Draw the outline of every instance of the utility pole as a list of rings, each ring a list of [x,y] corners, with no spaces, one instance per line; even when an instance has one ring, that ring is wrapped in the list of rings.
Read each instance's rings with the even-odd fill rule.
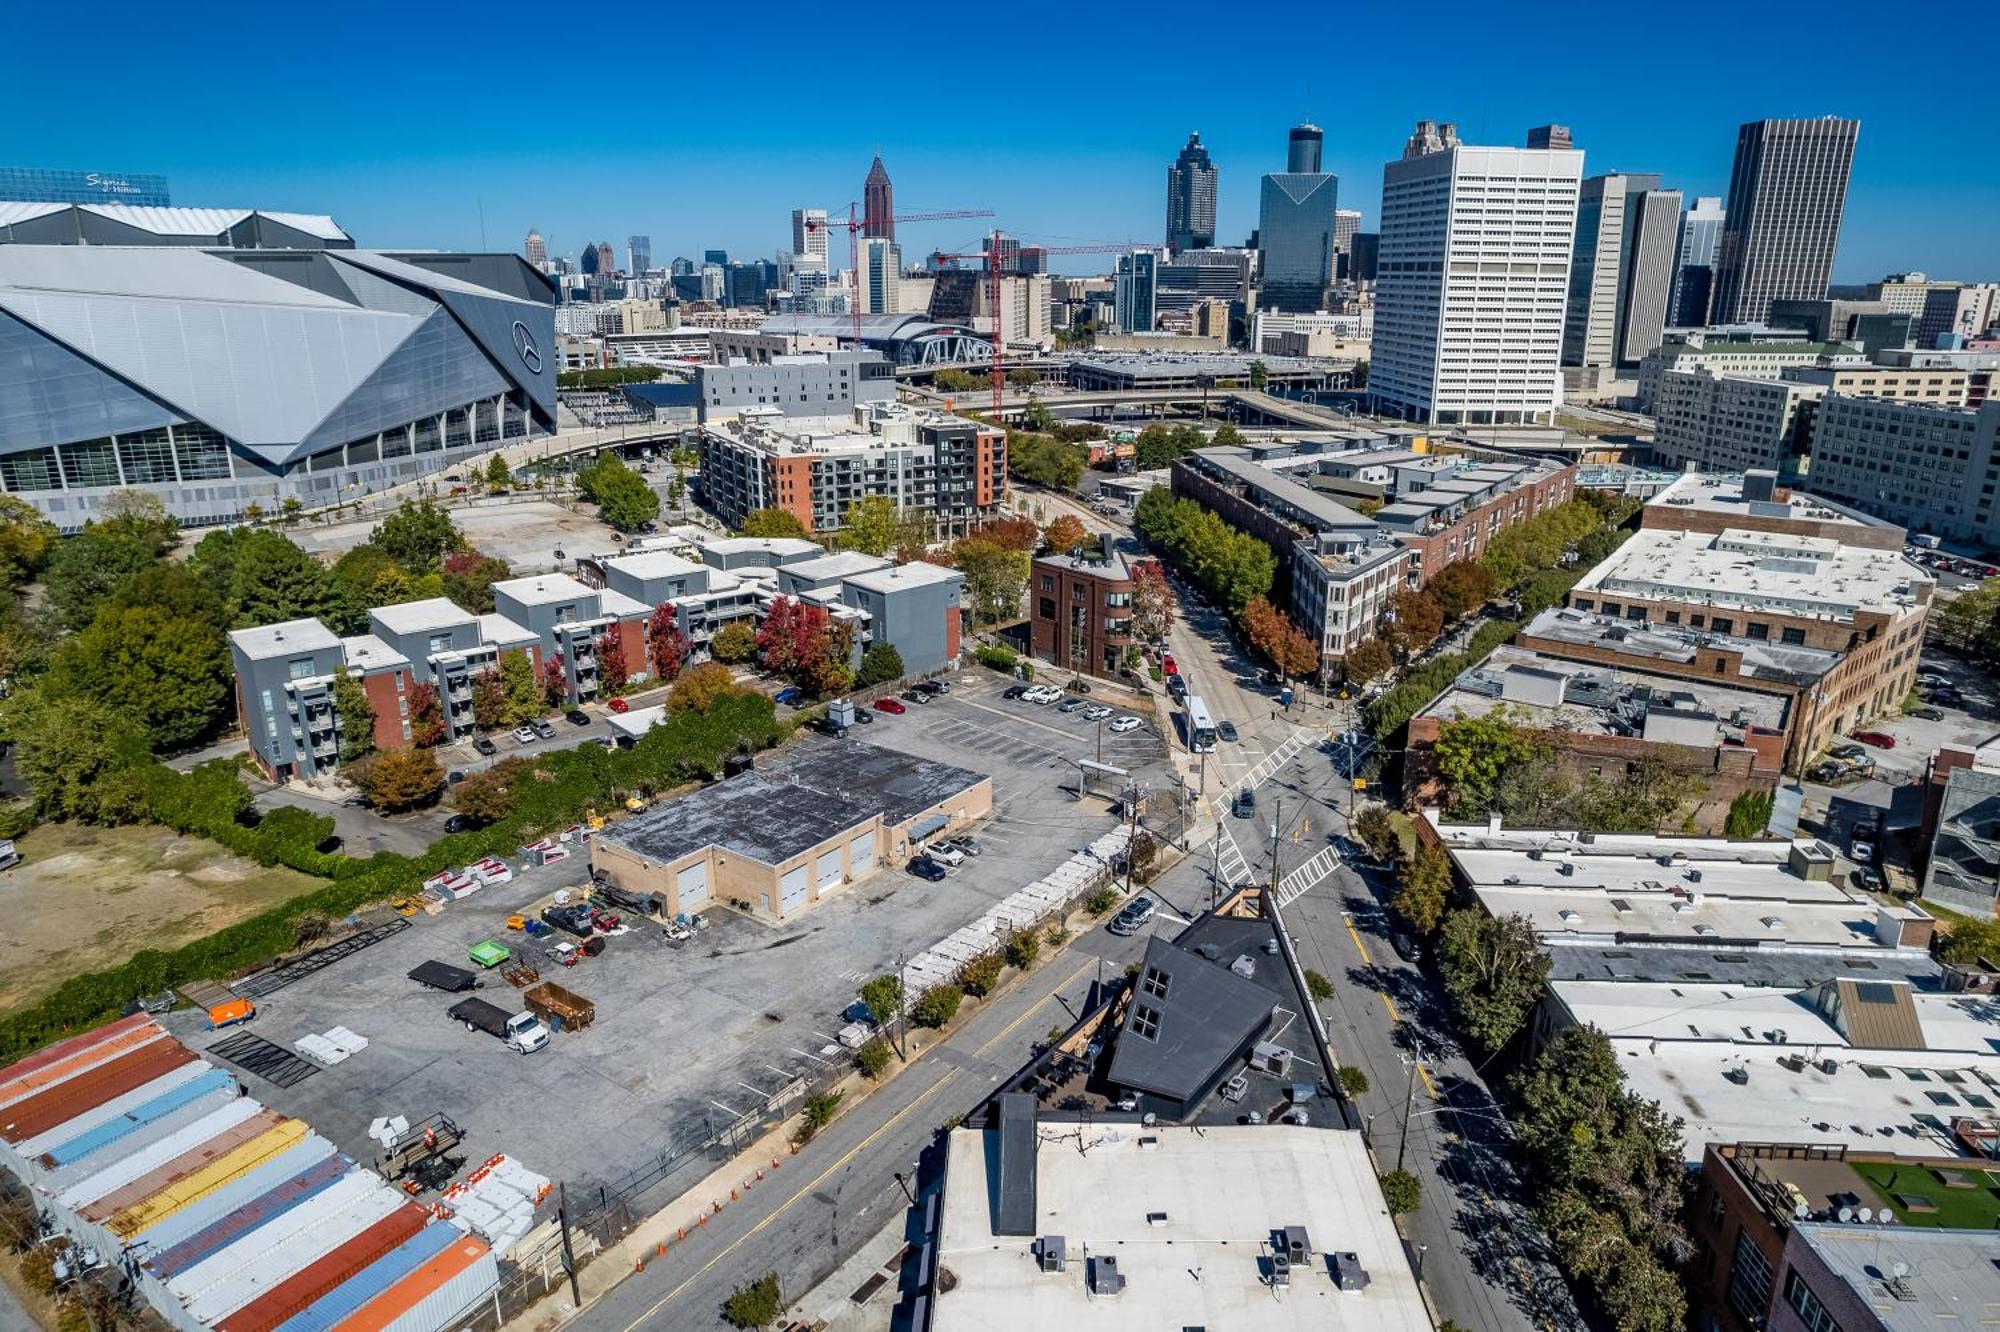
[[[1219,903],[1219,847],[1221,839],[1225,834],[1219,823],[1216,835],[1211,841],[1210,910],[1214,911]]]
[[[1282,800],[1278,799],[1275,803],[1271,828],[1270,874],[1267,905],[1268,911],[1268,901],[1275,901],[1279,885],[1280,852],[1279,847],[1279,830],[1282,825]]]
[[[1398,1172],[1403,1169],[1414,1098],[1414,1091],[1421,1054],[1420,1046],[1412,1034],[1408,1078],[1396,1166]]]
[[[564,1270],[571,1286],[574,1307],[581,1310],[582,1306],[576,1275],[576,1270],[566,1205],[566,1184],[559,1182],[559,1200],[558,1215],[561,1237]]]
[[[1129,896],[1133,887],[1133,869],[1134,853],[1138,828],[1138,806],[1145,789],[1136,783],[1128,788],[1130,795],[1128,802],[1128,838],[1125,850],[1126,872],[1125,893]]]

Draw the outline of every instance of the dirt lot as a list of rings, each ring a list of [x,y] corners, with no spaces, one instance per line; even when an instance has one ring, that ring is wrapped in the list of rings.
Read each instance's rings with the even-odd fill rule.
[[[319,885],[320,881],[283,867],[267,869],[232,855],[213,843],[156,827],[103,829],[67,824],[40,827],[17,842],[24,863],[0,877],[0,901],[5,904],[8,927],[0,936],[0,1011],[17,1008],[48,992],[69,976],[120,962],[143,947],[172,947],[212,932]]]
[[[557,561],[554,552],[561,548],[568,560],[584,553],[616,550],[617,544],[612,529],[597,520],[589,509],[575,509],[551,500],[532,499],[449,504],[451,516],[473,546],[481,552],[509,563],[517,574],[567,567],[567,561]],[[329,560],[366,541],[381,517],[375,514],[367,519],[328,526],[310,524],[297,527],[287,534],[305,549]]]

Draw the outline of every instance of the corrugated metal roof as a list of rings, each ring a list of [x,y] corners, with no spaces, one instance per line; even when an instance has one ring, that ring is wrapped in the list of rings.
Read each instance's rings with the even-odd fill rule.
[[[44,1090],[0,1112],[0,1137],[11,1143],[19,1143],[146,1084],[170,1070],[195,1061],[195,1054],[173,1041],[159,1041],[123,1055]]]
[[[380,1221],[368,1227],[305,1266],[261,1296],[226,1317],[219,1326],[219,1332],[267,1332],[388,1253],[423,1229],[432,1218],[425,1209],[406,1202]]]
[[[100,1028],[74,1036],[50,1046],[11,1065],[0,1073],[0,1105],[10,1104],[18,1098],[11,1094],[14,1088],[30,1075],[79,1053],[136,1030],[162,1031],[149,1015],[138,1014]]]
[[[165,1033],[157,1028],[129,1030],[110,1040],[81,1049],[14,1079],[0,1102],[9,1107],[15,1106],[92,1068],[100,1066],[135,1050],[166,1039]]]
[[[278,1332],[330,1332],[349,1316],[428,1261],[465,1238],[464,1233],[443,1222],[436,1222],[327,1294],[311,1306],[280,1325]]]
[[[167,1103],[185,1092],[194,1096],[217,1086],[234,1087],[233,1079],[226,1073],[198,1063],[183,1066],[21,1144],[22,1155],[31,1158],[46,1158],[43,1164],[49,1168],[60,1168],[81,1160],[94,1150],[100,1130],[114,1130],[125,1124],[157,1117],[148,1110],[156,1102]],[[107,1141],[115,1141],[121,1135],[115,1131]]]
[[[403,1199],[369,1172],[356,1172],[367,1175],[365,1192],[337,1210],[323,1206],[332,1190],[287,1216],[287,1220],[315,1212],[314,1218],[286,1240],[264,1247],[250,1260],[192,1300],[186,1307],[190,1316],[213,1324],[264,1294],[308,1264],[404,1205]],[[255,1236],[234,1247],[243,1249]]]
[[[490,1248],[476,1237],[464,1236],[397,1282],[338,1325],[340,1332],[388,1332],[392,1328],[439,1328],[464,1307],[440,1310],[433,1322],[428,1304],[431,1296],[451,1289],[457,1278],[470,1271],[478,1274],[483,1259],[489,1268],[492,1262]],[[406,1320],[404,1315],[418,1315]]]
[[[195,1302],[248,1270],[266,1255],[292,1245],[309,1250],[299,1257],[300,1267],[333,1245],[319,1244],[314,1232],[366,1198],[383,1190],[381,1178],[359,1168],[349,1168],[329,1187],[244,1232],[203,1259],[183,1269],[165,1282],[169,1290],[186,1303]]]
[[[323,1157],[256,1198],[233,1208],[218,1220],[146,1260],[145,1267],[164,1278],[175,1276],[224,1248],[249,1231],[263,1225],[335,1184],[354,1164],[347,1157],[337,1154]]]
[[[233,1077],[218,1069],[180,1085],[133,1110],[104,1123],[40,1156],[39,1163],[57,1174],[50,1180],[52,1186],[72,1169],[80,1173],[60,1184],[62,1188],[80,1178],[94,1156],[116,1144],[121,1151],[136,1150],[138,1143],[152,1141],[155,1131],[192,1123],[238,1097]]]
[[[293,1147],[250,1170],[203,1199],[141,1228],[131,1240],[135,1253],[156,1252],[176,1244],[224,1218],[239,1207],[245,1206],[313,1163],[337,1156],[331,1143],[317,1135],[308,1135]]]
[[[70,205],[59,203],[40,203],[17,201],[0,201],[0,227],[27,221],[65,210]]]
[[[79,206],[82,210],[156,235],[217,237],[251,216],[252,210],[239,208],[188,207],[144,205],[88,204]]]
[[[200,1201],[239,1176],[278,1155],[305,1136],[307,1127],[299,1121],[289,1120],[272,1130],[133,1208],[113,1218],[106,1228],[115,1236],[128,1240],[159,1219]]]
[[[1838,1025],[1856,1049],[1887,1049],[1920,1050],[1927,1048],[1909,983],[1894,981],[1867,981],[1843,978],[1831,981],[1837,1004]]]
[[[153,1148],[126,1159],[88,1179],[66,1193],[60,1201],[88,1220],[101,1221],[142,1203],[192,1173],[202,1169],[276,1128],[284,1120],[254,1101],[244,1097]]]

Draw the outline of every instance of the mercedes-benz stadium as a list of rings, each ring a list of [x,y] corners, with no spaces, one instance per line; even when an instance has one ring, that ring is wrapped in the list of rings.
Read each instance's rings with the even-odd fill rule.
[[[555,429],[554,286],[517,256],[345,249],[196,249],[168,245],[0,244],[0,489],[36,506],[63,530],[77,530],[121,487],[157,492],[175,517],[192,526],[237,521],[251,505],[274,514],[291,498],[313,509],[436,472],[495,443]]]

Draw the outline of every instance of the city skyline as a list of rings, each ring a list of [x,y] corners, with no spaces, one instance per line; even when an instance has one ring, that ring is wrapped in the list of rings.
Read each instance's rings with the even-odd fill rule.
[[[1434,76],[1418,87],[1371,80],[1361,94],[1306,72],[1191,99],[1180,86],[1090,102],[1085,116],[1069,98],[1023,99],[998,141],[983,141],[975,118],[819,114],[801,120],[777,109],[749,115],[721,72],[677,64],[670,75],[679,108],[670,128],[645,113],[643,86],[601,88],[588,126],[558,118],[546,98],[527,116],[500,115],[480,77],[519,39],[512,6],[492,8],[466,32],[461,58],[381,99],[388,49],[352,15],[278,16],[251,53],[129,5],[93,38],[92,77],[127,86],[166,65],[195,81],[224,81],[260,114],[225,136],[196,105],[168,104],[135,121],[110,98],[79,98],[60,63],[17,59],[5,65],[22,98],[65,107],[9,154],[18,166],[158,172],[173,180],[177,202],[333,213],[365,244],[512,250],[531,225],[543,231],[551,254],[574,258],[585,240],[650,234],[656,262],[714,247],[767,258],[786,246],[792,208],[844,209],[879,151],[908,210],[992,207],[1009,233],[1045,242],[1162,242],[1161,175],[1195,129],[1220,170],[1217,243],[1243,244],[1256,224],[1258,180],[1283,168],[1284,128],[1308,118],[1326,127],[1324,171],[1344,178],[1341,202],[1378,226],[1380,174],[1416,118],[1455,121],[1468,144],[1519,145],[1532,124],[1570,125],[1589,172],[1654,171],[1686,197],[1726,195],[1738,124],[1755,119],[1836,114],[1864,122],[1833,280],[1851,283],[1913,268],[1967,280],[1995,274],[2000,250],[1980,220],[2000,208],[2000,179],[1965,165],[1986,160],[1977,120],[1943,136],[1944,96],[1834,79],[1776,82],[1764,66],[1771,46],[1751,31],[1701,53],[1647,39],[1644,19],[1622,13],[1585,29],[1446,5],[1425,52]],[[1834,70],[1853,53],[1838,6],[1800,24],[1777,6],[1752,22],[1785,44],[1787,67]],[[1339,48],[1355,62],[1402,39],[1391,17],[1288,16],[1290,49]],[[1118,41],[1125,60],[1168,55],[1168,37],[1127,33],[1106,17],[1063,14],[1065,41]],[[1962,49],[1982,17],[1906,14],[1898,38]],[[910,255],[975,240],[981,224],[932,223],[899,238]],[[23,14],[13,52],[54,49],[68,38],[57,16]],[[1497,81],[1480,74],[1489,61],[1525,53],[1530,28],[1542,77]],[[821,36],[836,62],[861,39],[832,28]],[[329,53],[351,52],[344,79],[323,79]],[[1070,271],[1101,271],[1101,260],[1078,259]],[[1634,96],[1649,80],[1672,94]]]

